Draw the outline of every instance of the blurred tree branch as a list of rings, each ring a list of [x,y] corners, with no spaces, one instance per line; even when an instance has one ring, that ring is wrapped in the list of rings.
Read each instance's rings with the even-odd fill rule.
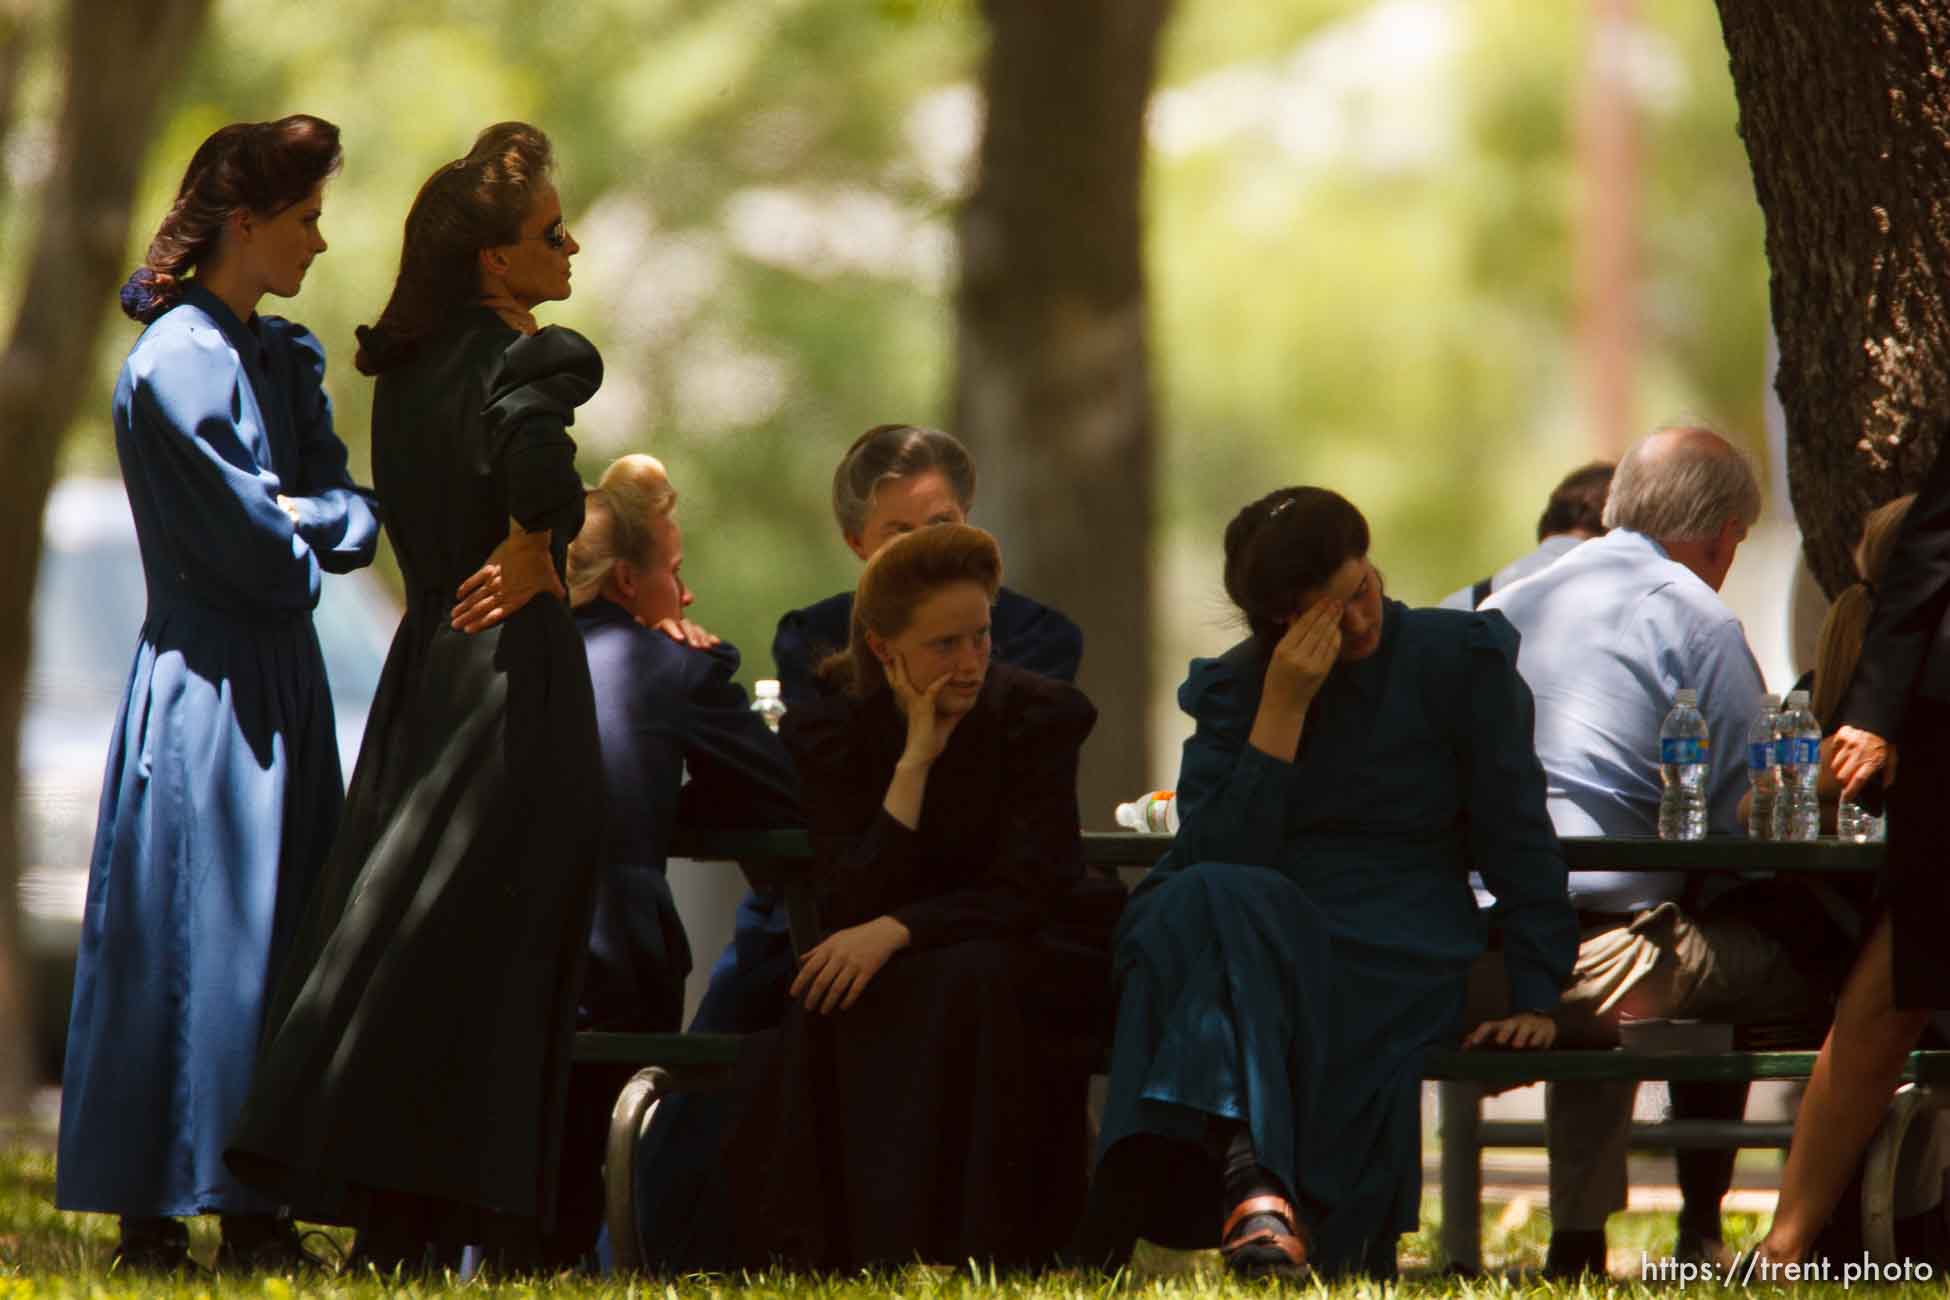
[[[66,82],[56,135],[54,162],[39,197],[38,224],[25,283],[0,360],[0,555],[13,557],[0,567],[0,1114],[17,1114],[23,1105],[32,1055],[26,1045],[24,970],[19,954],[18,876],[21,864],[19,744],[43,509],[54,478],[61,438],[75,415],[98,338],[125,273],[132,204],[163,95],[191,51],[207,17],[210,0],[71,0],[65,20]]]

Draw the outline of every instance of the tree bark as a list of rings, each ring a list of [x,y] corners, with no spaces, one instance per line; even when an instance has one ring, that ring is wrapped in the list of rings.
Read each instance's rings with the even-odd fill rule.
[[[1142,792],[1150,778],[1149,717],[1152,636],[1153,424],[1140,212],[1145,113],[1170,0],[983,0],[991,38],[983,76],[987,112],[976,184],[961,216],[955,427],[974,448],[981,471],[976,519],[1002,539],[1009,585],[1070,615],[1086,633],[1081,685],[1101,710],[1093,740],[1085,749],[1080,795],[1086,825],[1108,824],[1114,803]]]
[[[40,196],[38,225],[26,280],[0,364],[0,555],[9,557],[0,567],[0,1114],[17,1114],[23,1104],[32,1054],[26,1045],[24,965],[19,958],[18,878],[21,859],[19,743],[43,509],[52,484],[59,445],[86,387],[77,380],[92,364],[101,327],[125,275],[131,204],[164,91],[188,55],[207,15],[210,0],[72,0],[66,22],[67,75],[52,168]]]
[[[1812,571],[1831,594],[1855,579],[1850,554],[1866,509],[1919,485],[1939,444],[1950,408],[1950,331],[1944,294],[1950,254],[1950,8],[1925,0],[1718,0],[1757,197],[1765,218],[1772,312],[1781,351],[1776,385],[1786,415],[1789,492]]]

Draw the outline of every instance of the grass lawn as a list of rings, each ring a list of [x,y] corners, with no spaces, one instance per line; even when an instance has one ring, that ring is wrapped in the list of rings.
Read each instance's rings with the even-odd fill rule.
[[[1189,1255],[1143,1250],[1131,1271],[1115,1280],[1095,1277],[991,1278],[963,1269],[916,1267],[884,1277],[824,1279],[785,1274],[698,1277],[665,1281],[563,1278],[435,1284],[344,1278],[297,1281],[276,1277],[208,1278],[174,1282],[118,1276],[107,1271],[116,1228],[108,1216],[60,1213],[51,1206],[55,1162],[44,1138],[18,1142],[0,1132],[0,1300],[116,1300],[135,1296],[238,1297],[283,1300],[302,1295],[363,1300],[384,1296],[531,1296],[583,1300],[611,1297],[676,1300],[680,1297],[781,1297],[790,1300],[863,1300],[883,1294],[957,1300],[963,1297],[1023,1297],[1028,1300],[1125,1295],[1146,1300],[1193,1300],[1263,1293],[1264,1287],[1240,1287],[1222,1276],[1213,1253]],[[1550,1228],[1545,1214],[1523,1201],[1485,1206],[1485,1252],[1493,1273],[1479,1279],[1449,1279],[1431,1268],[1437,1225],[1430,1195],[1421,1231],[1402,1242],[1403,1281],[1391,1288],[1363,1282],[1305,1291],[1357,1300],[1427,1296],[1499,1298],[1513,1295],[1669,1297],[1680,1291],[1728,1294],[1744,1287],[1649,1285],[1638,1280],[1641,1252],[1655,1262],[1670,1252],[1675,1228],[1670,1214],[1632,1214],[1613,1219],[1612,1283],[1557,1287],[1535,1280]],[[1728,1215],[1731,1244],[1750,1246],[1764,1226],[1755,1215]],[[215,1248],[214,1220],[194,1223],[192,1252],[207,1261]],[[1941,1297],[1946,1290],[1941,1281],[1878,1290],[1878,1294]],[[1838,1284],[1793,1287],[1791,1294],[1827,1300],[1851,1293]],[[1754,1286],[1752,1290],[1780,1294],[1780,1288]]]

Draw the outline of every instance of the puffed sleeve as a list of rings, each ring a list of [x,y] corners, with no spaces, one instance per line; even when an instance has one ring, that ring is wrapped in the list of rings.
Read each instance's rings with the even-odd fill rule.
[[[1282,857],[1287,787],[1292,765],[1247,743],[1257,709],[1264,672],[1264,661],[1240,647],[1221,658],[1195,660],[1179,693],[1180,708],[1196,720],[1195,732],[1184,745],[1176,794],[1180,823],[1172,854],[1180,865],[1211,862],[1274,866]]]
[[[371,564],[377,544],[380,523],[372,494],[354,484],[347,471],[347,450],[335,431],[331,401],[323,386],[327,358],[322,345],[308,329],[280,318],[270,318],[265,325],[290,353],[294,388],[291,405],[300,458],[299,480],[285,484],[283,494],[293,502],[299,533],[316,553],[320,566],[329,573],[344,573]]]
[[[595,394],[603,378],[603,363],[597,350],[581,334],[553,325],[509,344],[486,404],[489,444],[501,468],[511,515],[528,531],[552,530],[557,558],[581,526],[584,488],[575,468],[576,444],[567,434],[575,409]]]
[[[925,898],[896,909],[892,915],[909,929],[913,947],[929,947],[976,938],[1017,938],[1025,935],[1047,919],[1054,897],[1083,874],[1076,785],[1080,748],[1096,721],[1096,710],[1075,688],[1053,686],[1024,695],[1021,707],[1009,718],[1004,731],[1004,772],[997,816],[1001,822],[997,859],[986,885]]]
[[[1464,729],[1458,738],[1464,771],[1460,785],[1468,815],[1467,855],[1496,901],[1492,918],[1502,931],[1512,1011],[1547,1011],[1557,1006],[1560,988],[1568,981],[1578,946],[1576,918],[1567,896],[1566,867],[1546,806],[1544,774],[1534,750],[1534,705],[1530,691],[1515,667],[1519,635],[1500,612],[1482,612],[1468,619],[1465,636],[1466,709],[1457,719]]]
[[[239,609],[309,610],[317,603],[320,579],[317,555],[276,500],[283,487],[271,466],[259,463],[252,448],[263,444],[262,432],[251,426],[257,404],[244,398],[250,383],[223,333],[214,326],[191,323],[180,310],[157,322],[129,356],[117,393],[117,423],[126,421],[129,452],[139,457],[165,507],[160,512],[179,579],[218,605]]]

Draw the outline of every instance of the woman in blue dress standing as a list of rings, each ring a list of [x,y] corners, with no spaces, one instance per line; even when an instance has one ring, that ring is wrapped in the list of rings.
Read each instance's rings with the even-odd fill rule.
[[[60,1208],[121,1214],[121,1266],[169,1271],[189,1265],[182,1215],[221,1214],[220,1266],[284,1266],[304,1259],[288,1219],[226,1172],[220,1155],[250,1083],[267,988],[313,884],[341,813],[342,785],[331,699],[312,616],[323,572],[345,572],[371,562],[379,525],[369,498],[351,482],[323,384],[324,350],[303,326],[255,311],[262,296],[294,297],[325,242],[319,231],[323,186],[341,162],[337,127],[310,115],[219,129],[193,155],[172,208],[121,296],[125,312],[147,325],[121,369],[112,407],[118,454],[142,554],[149,606],[108,757],[83,925],[64,1075],[56,1201]]]
[[[1179,700],[1198,725],[1184,752],[1177,793],[1182,823],[1173,848],[1134,893],[1117,938],[1118,1017],[1097,1176],[1079,1248],[1086,1263],[1118,1264],[1136,1236],[1181,1247],[1218,1245],[1235,1274],[1394,1273],[1396,1236],[1415,1227],[1419,1208],[1419,1083],[1424,1050],[1461,1036],[1466,972],[1487,941],[1467,875],[1478,869],[1495,895],[1515,1014],[1472,1030],[1469,1044],[1543,1048],[1554,1037],[1549,1012],[1571,967],[1578,938],[1532,742],[1532,701],[1515,668],[1517,637],[1500,615],[1411,609],[1383,597],[1364,518],[1344,497],[1317,487],[1281,489],[1243,509],[1226,530],[1226,587],[1252,634],[1220,658],[1193,662]]]

